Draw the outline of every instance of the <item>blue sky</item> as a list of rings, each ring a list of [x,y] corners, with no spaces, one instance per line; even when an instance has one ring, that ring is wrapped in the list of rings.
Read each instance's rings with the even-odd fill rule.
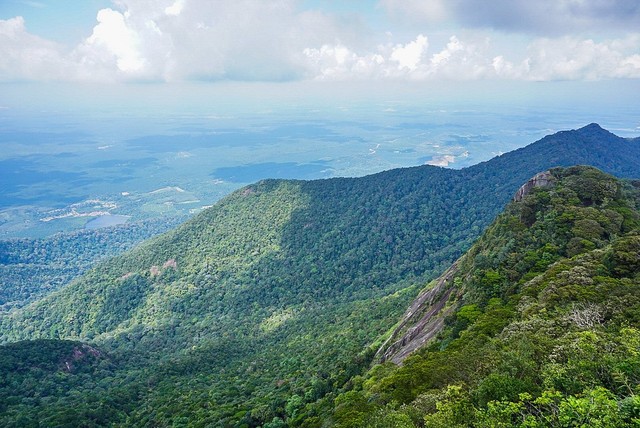
[[[522,80],[526,81],[640,79],[640,3],[635,0],[510,0],[390,0],[345,2],[324,0],[236,1],[180,0],[123,0],[105,1],[3,0],[0,10],[0,81],[138,82],[235,81],[361,81]]]
[[[18,16],[22,16],[25,20],[27,28],[32,34],[62,43],[73,44],[90,34],[96,23],[95,19],[98,9],[112,7],[113,3],[109,0],[62,1],[58,0],[3,0],[0,4],[0,18],[4,20]]]

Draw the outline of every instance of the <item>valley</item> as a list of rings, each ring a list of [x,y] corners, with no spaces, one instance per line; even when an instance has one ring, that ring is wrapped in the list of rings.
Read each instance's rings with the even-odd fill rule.
[[[471,167],[455,170],[430,166],[396,169],[358,178],[334,178],[323,180],[262,180],[237,191],[167,233],[100,264],[60,290],[0,315],[1,340],[36,349],[52,346],[51,338],[74,341],[61,347],[63,354],[85,342],[103,357],[78,359],[78,369],[63,376],[64,390],[45,386],[60,378],[60,368],[52,360],[44,371],[35,365],[8,372],[23,384],[36,381],[43,385],[40,400],[30,401],[8,390],[3,422],[9,426],[19,420],[46,420],[58,425],[66,417],[104,425],[283,426],[322,426],[329,421],[337,426],[370,426],[366,418],[384,415],[411,424],[412,415],[396,405],[410,405],[423,392],[409,385],[393,383],[414,365],[372,367],[377,353],[416,294],[470,248],[471,252],[460,261],[465,269],[454,275],[455,290],[432,312],[449,311],[433,338],[444,351],[438,352],[427,343],[417,352],[431,358],[450,358],[446,346],[477,346],[479,352],[495,342],[455,341],[465,328],[483,328],[485,338],[497,335],[512,321],[516,305],[513,300],[523,282],[543,273],[551,263],[595,251],[594,257],[605,257],[611,247],[632,255],[638,223],[636,182],[622,182],[590,168],[551,170],[558,187],[513,206],[487,229],[524,182],[539,172],[559,166],[590,164],[621,177],[633,178],[640,169],[640,149],[637,139],[623,139],[594,124],[550,135],[528,146]],[[621,275],[621,293],[633,295],[638,282],[633,260],[621,254],[621,264],[601,274]],[[488,395],[473,406],[516,397]],[[537,394],[543,390],[515,385],[522,393]],[[537,226],[538,212],[554,214]],[[3,347],[4,359],[11,359],[15,348]],[[423,385],[460,385],[454,374],[443,384]],[[526,260],[525,265],[499,267],[504,264]],[[473,389],[479,380],[465,377]],[[602,304],[586,299],[580,304]],[[472,327],[482,319],[487,325]]]

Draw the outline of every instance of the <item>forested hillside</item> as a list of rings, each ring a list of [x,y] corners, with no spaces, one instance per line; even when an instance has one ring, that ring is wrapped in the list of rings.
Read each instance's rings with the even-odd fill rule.
[[[80,275],[101,260],[125,252],[144,240],[177,226],[181,219],[169,218],[92,230],[84,230],[68,233],[60,233],[47,238],[37,239],[8,239],[0,240],[0,311],[5,311],[20,306],[37,299],[61,287]]]
[[[3,401],[9,403],[0,414],[2,425],[27,426],[37,420],[65,421],[65,408],[82,409],[103,408],[98,416],[82,411],[75,418],[89,425],[174,426],[320,426],[332,410],[335,393],[354,386],[350,379],[367,369],[375,353],[420,288],[466,250],[525,181],[538,172],[557,165],[592,163],[627,177],[640,172],[640,147],[592,125],[580,130],[552,135],[526,148],[467,169],[451,170],[427,166],[389,171],[361,178],[311,181],[267,180],[241,189],[174,230],[94,268],[68,286],[32,304],[0,315],[2,342],[33,340],[20,346],[38,351],[46,343],[36,339],[60,338],[87,342],[104,357],[88,366],[92,374],[80,382],[74,371],[29,371],[23,381],[45,384],[36,398],[24,396],[26,389],[5,389]],[[623,208],[635,215],[627,200],[622,197]],[[68,388],[55,387],[58,377]],[[2,351],[11,355],[15,348],[5,347]]]
[[[574,426],[631,427],[640,424],[640,191],[640,182],[623,183],[592,168],[552,169],[550,184],[535,189],[521,201],[510,204],[475,245],[447,274],[446,286],[437,291],[449,297],[443,307],[435,308],[435,302],[422,299],[429,327],[438,329],[437,337],[407,358],[401,366],[388,362],[374,366],[366,375],[354,378],[347,390],[334,399],[335,409],[330,421],[338,427],[521,427]],[[407,326],[405,331],[413,333],[425,324],[423,319]],[[434,281],[427,290],[440,285],[442,281]]]
[[[45,239],[13,239],[0,241],[0,308],[4,310],[23,305],[59,288],[84,272],[99,260],[122,253],[141,241],[164,232],[183,219],[164,219],[123,226],[61,234]],[[620,177],[636,177],[640,167],[640,139],[623,139],[603,130],[595,123],[576,131],[566,131],[551,135],[529,146],[453,174],[464,181],[483,181],[496,187],[494,193],[487,188],[480,194],[498,198],[495,204],[490,205],[495,213],[506,202],[511,190],[529,175],[550,166],[567,166],[575,164],[589,164]],[[463,184],[462,195],[469,191],[476,192],[476,184]],[[461,191],[459,187],[450,192]],[[444,181],[452,179],[448,175]],[[463,201],[463,205],[472,205]]]

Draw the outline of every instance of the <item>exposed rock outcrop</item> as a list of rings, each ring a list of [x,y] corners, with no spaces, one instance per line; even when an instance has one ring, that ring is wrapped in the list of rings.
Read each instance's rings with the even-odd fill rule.
[[[553,184],[553,177],[550,171],[545,171],[537,174],[525,183],[516,193],[513,199],[514,201],[519,202],[535,188],[538,187],[545,187]]]
[[[72,351],[72,353],[69,357],[64,359],[61,364],[63,370],[69,372],[73,372],[76,365],[89,358],[97,359],[103,356],[101,352],[97,349],[93,347],[86,344],[82,344],[79,346],[75,346]]]
[[[456,290],[453,279],[458,270],[458,262],[454,262],[452,266],[420,293],[407,310],[400,324],[377,352],[377,356],[383,361],[390,361],[400,365],[407,356],[433,338],[443,329],[445,317],[455,310],[455,305],[445,308],[446,304],[452,293]]]

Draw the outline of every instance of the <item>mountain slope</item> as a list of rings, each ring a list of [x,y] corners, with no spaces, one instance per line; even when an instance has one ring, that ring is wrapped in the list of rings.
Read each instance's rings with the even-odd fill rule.
[[[589,163],[614,165],[620,174],[633,176],[640,156],[634,144],[593,126],[543,139],[529,147],[460,171],[426,166],[389,171],[362,178],[303,181],[267,180],[240,190],[173,231],[101,265],[68,286],[31,305],[0,316],[2,342],[41,338],[84,339],[123,362],[106,382],[105,396],[117,403],[122,391],[136,391],[136,410],[114,414],[113,422],[134,425],[167,425],[186,420],[199,423],[258,426],[277,417],[295,421],[307,405],[334,391],[366,366],[381,343],[377,340],[394,325],[420,286],[464,252],[522,184],[535,173],[559,164]],[[617,147],[626,143],[633,147],[621,154]],[[610,146],[610,153],[599,153]]]
[[[608,173],[619,177],[636,178],[640,169],[640,149],[639,138],[631,139],[622,138],[602,128],[597,124],[593,123],[577,130],[561,131],[543,138],[531,144],[470,168],[471,169],[495,168],[499,167],[516,168],[522,160],[531,159],[537,163],[541,159],[545,159],[549,165],[558,166],[568,166],[581,164],[594,166]],[[538,172],[545,170],[544,168],[532,173],[529,177]]]
[[[57,236],[42,240],[13,239],[0,241],[0,276],[2,280],[0,287],[0,307],[4,310],[25,304],[43,296],[65,284],[85,271],[97,260],[120,253],[143,238],[149,237],[154,232],[167,230],[170,225],[152,222],[148,224],[127,226],[126,229],[114,228],[96,231],[87,231]],[[561,132],[547,137],[527,147],[494,159],[487,163],[478,165],[458,173],[470,180],[487,180],[494,182],[490,176],[497,169],[506,169],[510,173],[501,175],[510,179],[499,184],[494,195],[500,199],[514,186],[518,186],[525,177],[524,171],[535,171],[534,166],[539,166],[541,158],[548,165],[567,166],[575,164],[587,164],[594,165],[610,173],[623,177],[633,177],[640,168],[638,162],[640,147],[640,138],[628,140],[616,136],[602,129],[595,123],[578,130]]]
[[[334,422],[341,427],[382,426],[410,427],[457,426],[635,426],[640,420],[640,220],[640,182],[634,187],[586,166],[565,169],[551,169],[541,187],[528,186],[528,194],[520,201],[511,203],[470,250],[441,277],[425,289],[407,311],[393,338],[381,348],[380,354],[403,365],[387,363],[374,367],[365,377],[354,381],[352,389],[335,398]],[[424,336],[427,329],[430,337],[411,347],[411,342]],[[407,358],[406,348],[419,349]],[[437,297],[446,296],[442,305]]]
[[[395,170],[356,179],[334,179],[305,182],[287,181],[266,181],[239,191],[210,210],[156,241],[104,266],[61,294],[57,294],[46,302],[51,317],[55,316],[57,303],[65,299],[79,299],[85,286],[135,295],[134,299],[117,300],[118,295],[90,303],[111,311],[109,322],[98,317],[90,321],[80,313],[59,332],[69,337],[86,337],[110,331],[117,324],[128,319],[129,309],[137,308],[151,288],[130,284],[144,279],[135,273],[152,278],[170,276],[164,283],[170,283],[179,277],[201,274],[247,281],[252,285],[250,292],[273,293],[277,288],[271,282],[276,279],[290,291],[303,293],[299,301],[333,297],[336,291],[348,290],[366,297],[372,292],[371,285],[383,289],[402,279],[423,278],[453,259],[481,232],[523,182],[536,173],[554,166],[590,164],[608,171],[609,165],[623,178],[640,174],[640,145],[618,137],[593,124],[579,130],[554,134],[526,147],[463,170],[451,170],[426,166]],[[269,304],[277,303],[279,296],[268,296]],[[235,278],[241,268],[249,278]],[[119,312],[116,303],[132,307]],[[63,307],[59,320],[70,313]],[[78,311],[95,310],[84,305]],[[6,320],[19,317],[18,311]],[[105,283],[96,281],[98,274]]]
[[[82,230],[69,233],[60,233],[50,237],[37,239],[17,238],[0,240],[0,311],[4,311],[27,304],[63,286],[86,271],[100,260],[125,252],[146,239],[175,227],[178,223],[179,219],[161,219],[93,230]]]

